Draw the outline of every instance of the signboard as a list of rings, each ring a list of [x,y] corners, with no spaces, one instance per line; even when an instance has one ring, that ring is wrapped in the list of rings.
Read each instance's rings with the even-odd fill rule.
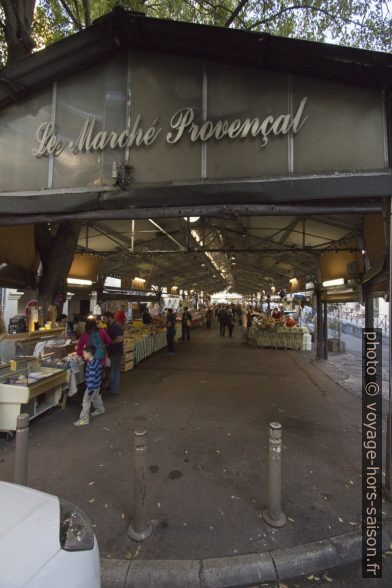
[[[123,161],[130,165],[132,185],[166,186],[205,181],[223,183],[228,180],[355,172],[388,169],[383,95],[381,90],[357,87],[276,72],[202,61],[178,56],[131,51],[56,82],[51,86],[0,111],[0,192],[87,189],[114,185],[113,169]]]
[[[117,132],[112,130],[96,131],[96,117],[88,118],[84,122],[76,140],[71,140],[67,143],[57,136],[53,122],[43,122],[39,127],[36,134],[38,146],[31,151],[36,158],[52,155],[58,157],[66,148],[75,155],[87,151],[94,152],[108,149],[140,147],[153,145],[160,135],[164,135],[164,141],[171,146],[180,143],[186,136],[193,143],[197,142],[220,141],[226,137],[230,140],[251,138],[259,138],[259,145],[260,149],[267,145],[271,136],[287,135],[290,131],[295,135],[300,131],[308,117],[304,114],[307,98],[303,97],[294,115],[288,114],[281,114],[276,117],[269,115],[262,119],[258,117],[241,119],[196,122],[195,107],[184,107],[171,116],[168,126],[169,130],[165,132],[157,120],[147,128],[142,126],[142,115],[138,113],[132,128]]]

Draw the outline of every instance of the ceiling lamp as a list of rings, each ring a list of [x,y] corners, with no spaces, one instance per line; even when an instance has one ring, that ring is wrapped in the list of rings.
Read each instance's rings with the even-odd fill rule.
[[[92,280],[85,279],[67,278],[67,282],[68,284],[77,285],[92,285]]]
[[[345,282],[344,278],[339,278],[335,279],[329,280],[322,282],[322,286],[325,287],[340,286],[345,284]]]

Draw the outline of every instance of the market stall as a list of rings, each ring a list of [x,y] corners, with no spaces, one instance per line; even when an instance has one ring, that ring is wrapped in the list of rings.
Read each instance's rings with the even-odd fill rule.
[[[122,367],[122,371],[127,372],[143,360],[159,350],[163,349],[167,345],[165,320],[156,318],[150,325],[145,325],[140,321],[135,321],[129,325],[125,325],[124,334],[124,347]],[[180,330],[177,326],[177,330],[176,339]]]
[[[61,358],[51,356],[44,358],[43,363],[44,366],[52,368],[58,368],[66,371],[66,380],[63,386],[63,393],[62,408],[65,408],[67,397],[70,397],[77,393],[79,385],[83,383],[85,379],[85,363],[82,357],[78,357],[76,353],[72,352]]]
[[[251,334],[260,348],[269,347],[298,350],[304,351],[311,350],[311,337],[306,326],[298,326],[295,321],[283,318],[276,321],[270,317],[262,316],[253,319]]]
[[[16,429],[16,418],[22,412],[28,413],[31,419],[58,405],[66,379],[66,369],[45,367],[39,360],[19,360],[12,360],[8,366],[4,366],[0,371],[0,430],[7,431],[12,431]]]

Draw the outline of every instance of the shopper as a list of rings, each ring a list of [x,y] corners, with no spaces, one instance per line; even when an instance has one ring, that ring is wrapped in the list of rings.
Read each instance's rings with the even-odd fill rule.
[[[185,342],[185,339],[188,343],[190,340],[190,333],[192,326],[192,317],[190,312],[188,309],[188,307],[184,307],[183,313],[182,316],[182,342]]]
[[[114,315],[114,319],[117,323],[123,327],[124,327],[126,322],[125,305],[123,304],[115,311]]]
[[[148,307],[146,306],[142,315],[142,318],[143,324],[147,325],[151,324],[152,317],[151,316]]]
[[[229,336],[231,339],[233,331],[234,327],[234,317],[233,313],[232,308],[229,308],[227,313],[226,316],[226,325],[228,328]]]
[[[176,324],[176,316],[171,308],[167,309],[166,326],[167,330],[167,334],[168,356],[175,356],[175,346]]]
[[[96,349],[96,358],[100,361],[100,365],[104,366],[107,353],[106,347],[112,342],[105,329],[99,329],[95,319],[87,319],[85,323],[85,332],[80,336],[76,352],[79,357],[83,357],[83,351],[86,346],[93,345]]]
[[[90,415],[94,417],[105,413],[104,407],[100,393],[100,389],[102,377],[102,367],[100,361],[94,358],[94,356],[97,350],[93,345],[87,345],[83,351],[83,356],[86,362],[85,380],[86,388],[83,399],[82,410],[78,420],[74,422],[74,426],[78,427],[89,424],[91,402],[95,409]]]
[[[276,320],[280,319],[282,315],[278,307],[274,307],[274,308],[272,312],[272,318],[274,318]]]
[[[213,308],[209,307],[206,312],[206,323],[207,329],[210,329],[214,314],[212,309]]]
[[[108,353],[110,361],[110,378],[111,380],[109,393],[113,395],[118,394],[120,381],[120,375],[121,363],[123,352],[124,331],[121,325],[115,321],[113,313],[108,311],[103,314],[102,318],[108,326],[107,332],[110,338],[110,342],[108,346]]]
[[[226,324],[226,311],[225,307],[221,307],[218,316],[220,328],[220,332],[219,335],[221,336],[225,336]]]
[[[244,309],[242,313],[241,319],[242,335],[242,341],[243,345],[248,343],[249,329],[248,327],[249,313],[248,309]]]

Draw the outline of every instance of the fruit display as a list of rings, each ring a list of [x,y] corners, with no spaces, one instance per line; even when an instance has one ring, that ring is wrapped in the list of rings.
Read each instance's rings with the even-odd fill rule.
[[[271,347],[289,349],[306,350],[306,336],[308,332],[307,328],[302,326],[298,326],[296,321],[291,317],[282,317],[278,319],[274,319],[268,315],[262,315],[253,319],[251,332],[259,347]]]
[[[293,327],[297,325],[297,321],[293,318],[292,317],[288,317],[286,320],[286,327],[290,327],[289,328]]]

